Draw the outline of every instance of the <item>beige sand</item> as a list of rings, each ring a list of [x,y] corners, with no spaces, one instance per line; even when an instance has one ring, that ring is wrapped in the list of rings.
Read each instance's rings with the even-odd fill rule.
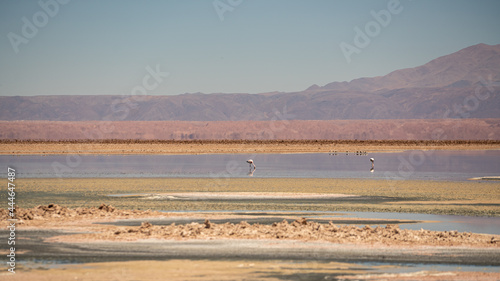
[[[68,207],[92,207],[103,203],[110,204],[119,209],[164,210],[261,210],[358,211],[399,212],[467,215],[480,216],[500,216],[500,182],[496,181],[480,182],[476,181],[458,182],[430,181],[416,181],[412,180],[396,181],[348,179],[258,178],[219,178],[132,178],[116,179],[112,178],[86,179],[17,179],[17,192],[22,192],[23,196],[17,203],[19,207],[31,208],[39,205],[58,204]],[[345,194],[353,196],[364,196],[364,200],[342,200],[347,198],[343,197],[320,203],[303,203],[299,205],[294,201],[256,200],[229,200],[225,201],[185,200],[159,200],[145,199],[148,195],[161,194],[191,193],[195,196],[207,192],[219,196],[233,192],[249,194],[268,193],[285,193],[289,196],[296,194],[323,194],[327,196],[334,194]],[[112,194],[142,194],[139,196],[109,197]],[[378,200],[381,196],[386,200]]]
[[[259,153],[327,153],[335,151],[342,153],[371,152],[383,152],[411,150],[500,150],[500,141],[325,141],[286,141],[206,141],[104,141],[56,142],[38,142],[28,141],[14,142],[4,141],[0,142],[0,154],[123,154],[202,154],[225,153],[244,153],[248,154]]]
[[[28,209],[18,209],[18,216],[23,220],[20,226],[25,229],[63,229],[88,232],[83,234],[68,235],[49,238],[50,242],[92,243],[99,241],[135,241],[182,240],[199,239],[203,240],[238,239],[251,239],[269,242],[286,240],[307,242],[318,241],[333,243],[347,247],[351,245],[375,251],[401,248],[424,252],[430,247],[445,247],[450,248],[456,247],[462,251],[473,248],[487,248],[500,249],[500,235],[484,235],[471,233],[403,230],[396,226],[376,227],[339,226],[332,224],[320,224],[302,219],[298,219],[292,223],[283,222],[270,225],[249,224],[245,222],[237,224],[214,224],[207,220],[204,224],[155,226],[146,222],[136,227],[126,227],[106,225],[97,225],[92,223],[124,218],[138,218],[149,219],[184,215],[145,211],[118,210],[108,205],[102,205],[98,208],[86,208],[70,209],[56,205],[51,205]],[[317,261],[294,263],[290,261],[228,260],[170,260],[168,261],[143,261],[92,263],[80,265],[61,265],[51,269],[34,269],[24,265],[18,266],[16,275],[3,273],[2,279],[11,280],[79,280],[156,280],[168,277],[168,280],[278,280],[285,275],[294,280],[308,280],[310,274],[328,279],[357,280],[498,280],[500,273],[472,272],[431,272],[423,271],[407,273],[377,273],[373,270],[396,266],[374,266],[358,265],[354,263],[323,262]],[[5,222],[6,211],[1,211],[2,222]]]
[[[316,276],[323,276],[324,280],[367,280],[478,280],[485,281],[490,280],[494,281],[500,279],[500,273],[470,272],[435,272],[421,271],[410,273],[382,274],[372,273],[366,273],[366,266],[350,263],[328,262],[319,263],[315,262],[304,262],[296,263],[289,261],[276,261],[272,262],[255,260],[233,261],[223,261],[199,260],[187,262],[183,260],[170,260],[166,261],[138,261],[122,262],[90,263],[82,265],[67,265],[62,268],[56,268],[51,270],[22,268],[15,274],[1,276],[3,280],[16,281],[32,280],[37,281],[46,281],[61,280],[168,280],[176,281],[189,280],[197,281],[234,280],[255,280],[278,281],[286,277],[292,280],[307,280],[312,274]],[[387,268],[387,266],[373,266],[373,270]]]

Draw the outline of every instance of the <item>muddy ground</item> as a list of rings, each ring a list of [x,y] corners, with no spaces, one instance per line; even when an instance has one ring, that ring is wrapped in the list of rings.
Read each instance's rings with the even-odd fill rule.
[[[3,276],[3,280],[16,281],[32,280],[37,281],[70,280],[83,280],[87,281],[100,280],[171,280],[175,281],[190,280],[196,281],[260,280],[272,281],[289,280],[303,281],[316,280],[472,280],[495,281],[499,279],[499,274],[494,272],[430,271],[425,270],[406,273],[397,273],[397,266],[387,266],[381,265],[369,267],[365,265],[356,263],[327,261],[323,262],[309,261],[277,260],[272,262],[252,259],[242,260],[218,260],[200,259],[187,262],[181,259],[174,259],[162,261],[146,261],[112,262],[66,265],[62,268],[54,268],[50,270],[23,268],[22,273],[9,276]],[[385,270],[394,270],[396,273],[381,273]],[[93,278],[99,275],[99,279]],[[89,274],[90,270],[94,274]]]
[[[204,223],[154,225],[148,222],[175,217],[191,218],[208,214],[186,213],[169,213],[154,211],[122,210],[103,204],[98,207],[81,207],[73,209],[54,204],[25,209],[17,208],[18,260],[25,260],[18,267],[16,275],[7,275],[5,280],[151,280],[161,279],[168,275],[169,280],[347,280],[351,279],[414,280],[498,280],[500,272],[424,271],[399,271],[398,263],[434,263],[469,265],[500,266],[497,258],[500,254],[500,235],[491,235],[448,231],[404,230],[392,224],[383,227],[357,226],[311,221],[288,214],[288,220],[267,225],[247,223],[243,216],[238,223],[216,224],[207,219]],[[119,226],[112,224],[117,220],[133,220],[142,222],[140,226]],[[1,210],[2,228],[6,228],[7,211]],[[209,214],[213,220],[227,218],[226,214]],[[388,262],[393,264],[365,264],[374,261]],[[83,263],[82,265],[64,265],[60,262]],[[0,231],[2,235],[7,235],[6,231]]]
[[[19,219],[17,223],[18,253],[18,273],[8,276],[5,269],[0,275],[5,280],[213,280],[470,280],[500,280],[498,259],[500,255],[498,235],[485,235],[472,233],[401,230],[397,225],[400,221],[380,221],[384,226],[364,228],[344,225],[345,221],[320,222],[303,220],[292,211],[341,211],[394,212],[488,216],[500,216],[500,184],[495,181],[450,182],[357,180],[347,179],[263,179],[255,178],[233,179],[59,179],[16,179],[16,199]],[[131,142],[62,142],[50,143],[38,142],[0,143],[0,154],[153,154],[218,153],[291,153],[345,151],[395,151],[413,149],[500,149],[499,142],[389,142],[313,142]],[[211,215],[206,221],[174,225],[157,225],[154,221],[179,217],[187,220],[207,215],[203,213],[166,213],[159,210],[175,211],[216,210],[288,210],[282,221],[265,225],[245,222],[250,218],[242,216],[230,223],[216,223],[228,218],[227,214]],[[318,194],[318,198],[312,200],[301,198],[282,200],[189,200],[165,199],[168,194],[194,194],[198,192],[219,193],[260,193]],[[415,265],[424,263],[456,265],[448,270],[407,270]],[[457,267],[467,265],[490,265],[485,272],[463,270]],[[116,225],[116,220],[140,222],[138,225]],[[350,195],[326,200],[320,198],[329,194]],[[0,226],[6,229],[5,210]],[[0,199],[7,203],[7,194],[1,193]],[[0,235],[7,237],[7,230],[1,230]],[[397,262],[412,263],[409,267]],[[371,265],[364,262],[380,262]]]
[[[31,208],[39,205],[58,204],[68,207],[91,207],[103,203],[112,205],[119,209],[187,211],[192,210],[254,210],[341,211],[391,212],[466,215],[479,216],[500,216],[500,181],[469,181],[465,182],[421,181],[410,180],[400,181],[346,179],[226,178],[106,178],[92,179],[67,178],[45,179],[16,179],[16,195],[18,207]],[[344,194],[352,197],[329,198],[324,200],[297,199],[280,200],[256,198],[255,200],[220,200],[223,195],[235,192],[253,194],[264,192],[275,194],[281,193],[292,195],[300,193],[321,195]],[[169,200],[167,194],[186,193],[195,195],[207,192],[218,196],[219,200]],[[0,200],[7,201],[7,193],[0,193]],[[109,195],[129,195],[130,196],[109,196]]]
[[[237,224],[231,223],[219,224],[213,223],[207,218],[203,224],[194,222],[186,225],[177,225],[173,223],[167,226],[154,226],[146,220],[158,217],[168,217],[173,215],[160,212],[123,210],[117,210],[112,206],[103,204],[97,208],[82,208],[72,209],[53,204],[27,209],[19,208],[16,213],[19,225],[26,227],[36,225],[45,229],[49,229],[56,225],[64,224],[77,226],[82,231],[91,231],[92,233],[73,235],[67,235],[57,238],[52,238],[52,241],[64,242],[112,241],[135,241],[143,239],[154,239],[179,240],[198,239],[207,240],[222,239],[297,240],[312,241],[316,240],[342,244],[365,244],[373,246],[391,246],[395,245],[416,246],[464,246],[500,248],[500,235],[465,233],[454,231],[446,231],[412,230],[400,229],[398,225],[389,224],[384,227],[360,227],[349,225],[336,225],[330,220],[328,224],[309,221],[304,218],[297,219],[290,224],[287,220],[269,225],[258,224],[250,224],[243,219]],[[140,226],[124,227],[118,226],[112,227],[100,225],[96,226],[92,225],[103,218],[107,220],[121,218],[130,218],[133,217],[146,219]],[[8,211],[3,209],[0,212],[3,222],[8,220]],[[213,213],[210,217],[218,217]]]

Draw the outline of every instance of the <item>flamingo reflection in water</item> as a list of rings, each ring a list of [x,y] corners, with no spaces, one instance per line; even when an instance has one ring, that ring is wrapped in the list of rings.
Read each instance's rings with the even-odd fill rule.
[[[253,160],[251,159],[249,159],[245,162],[249,163],[249,170],[250,168],[248,175],[249,176],[253,176],[254,170],[255,172],[256,167]],[[252,168],[252,164],[253,166],[253,171]]]
[[[251,177],[252,177],[255,171],[255,169],[252,170],[252,169],[246,174]]]

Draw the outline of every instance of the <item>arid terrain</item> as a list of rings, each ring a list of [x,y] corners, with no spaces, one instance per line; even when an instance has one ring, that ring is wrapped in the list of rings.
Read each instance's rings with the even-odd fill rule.
[[[0,84],[0,160],[2,165],[0,223],[1,281],[105,280],[295,281],[344,280],[500,280],[500,43],[498,35],[500,1],[287,1],[146,1],[78,1],[43,0],[1,2],[0,28],[3,32]]]
[[[467,233],[462,233],[455,231],[402,230],[396,225],[388,225],[384,227],[364,227],[335,225],[331,220],[327,223],[311,222],[304,218],[298,218],[290,223],[285,219],[281,222],[270,225],[250,224],[243,220],[237,224],[229,223],[221,224],[213,223],[207,218],[203,224],[194,222],[186,225],[179,225],[155,226],[147,221],[136,227],[117,227],[111,228],[107,226],[91,225],[103,219],[107,220],[140,218],[145,219],[155,219],[176,216],[180,215],[159,212],[126,210],[117,210],[110,205],[101,204],[98,208],[83,208],[71,209],[53,204],[27,209],[18,209],[17,216],[21,225],[28,228],[34,226],[46,229],[64,223],[66,227],[78,228],[82,231],[90,233],[63,236],[49,239],[51,241],[64,242],[115,241],[132,241],[146,239],[172,239],[176,240],[197,239],[255,239],[302,240],[306,241],[317,240],[343,244],[355,244],[370,245],[375,247],[399,246],[404,245],[413,247],[422,246],[460,246],[500,248],[500,235],[494,235]],[[3,208],[0,213],[3,222],[7,222],[8,214]],[[209,215],[217,219],[220,215]]]
[[[477,181],[455,182],[451,185],[442,181],[425,181],[407,180],[397,181],[350,179],[252,178],[78,178],[28,178],[17,180],[19,199],[19,207],[32,208],[41,205],[58,204],[69,208],[92,207],[102,203],[112,205],[118,209],[190,211],[191,210],[278,210],[299,211],[303,210],[316,211],[354,211],[450,214],[474,216],[500,216],[500,196],[498,189],[500,185],[499,181]],[[297,197],[279,201],[275,198],[264,198],[263,194],[269,195]],[[336,194],[343,194],[350,196],[328,198]],[[318,198],[302,198],[298,195],[310,195]],[[217,198],[201,197],[207,193],[211,194]],[[6,200],[7,194],[0,194],[0,199]],[[240,199],[234,194],[241,194]],[[175,200],[168,195],[179,198]]]
[[[346,225],[336,225],[331,220],[320,223],[301,218],[297,218],[292,215],[288,217],[289,222],[285,219],[281,222],[276,222],[270,225],[256,224],[250,224],[243,220],[237,224],[229,223],[221,224],[213,223],[207,218],[204,223],[192,223],[184,225],[173,224],[165,226],[156,226],[146,221],[160,218],[183,217],[190,217],[201,214],[169,213],[150,211],[126,210],[117,210],[113,206],[102,204],[98,207],[72,209],[53,204],[26,209],[20,208],[17,211],[18,224],[27,229],[34,227],[46,229],[61,227],[81,230],[88,233],[72,235],[66,235],[50,239],[50,241],[66,242],[113,241],[132,241],[146,239],[184,240],[189,239],[259,239],[300,240],[309,241],[316,240],[327,241],[333,243],[370,245],[374,247],[401,246],[456,246],[487,247],[500,248],[500,235],[465,233],[454,231],[403,230],[396,225],[389,224],[384,227],[362,227]],[[122,219],[138,219],[147,220],[139,226],[125,227],[121,226],[113,227],[93,224],[98,222]],[[7,225],[8,212],[4,208],[0,212],[3,227]],[[225,215],[211,214],[213,219],[228,218],[229,214]]]
[[[176,218],[192,219],[197,216],[209,216],[213,219],[227,219],[235,214],[171,213],[152,211],[122,210],[103,204],[98,207],[81,207],[73,209],[54,204],[27,209],[19,208],[17,225],[27,239],[37,239],[33,231],[54,231],[52,235],[46,236],[40,243],[38,254],[25,245],[19,256],[52,257],[42,252],[59,248],[59,255],[68,256],[67,251],[76,247],[90,254],[101,255],[104,246],[107,253],[128,253],[131,258],[141,250],[151,258],[166,252],[168,260],[159,256],[153,261],[131,261],[113,262],[111,255],[107,262],[57,266],[48,270],[43,266],[36,268],[27,263],[19,265],[16,274],[7,276],[7,280],[50,280],[55,276],[66,279],[91,280],[95,277],[128,280],[134,280],[134,276],[150,279],[156,279],[167,274],[172,276],[171,280],[242,280],[242,275],[261,280],[279,280],[288,274],[291,279],[306,280],[312,275],[337,280],[416,280],[497,280],[500,276],[499,272],[457,271],[420,271],[405,273],[386,273],[392,269],[397,270],[397,265],[368,265],[356,263],[348,260],[378,259],[419,262],[425,261],[486,263],[499,254],[500,236],[451,231],[405,230],[391,224],[381,227],[343,225],[342,221],[320,223],[301,218],[291,213],[281,222],[270,224],[246,223],[244,215],[237,215],[241,222],[218,224],[206,219],[204,223],[157,225],[148,222]],[[265,263],[266,256],[282,252],[279,256],[300,258],[302,253],[304,262],[291,261],[284,258]],[[115,220],[143,222],[138,226],[116,226],[112,224]],[[242,250],[248,253],[245,259],[227,258]],[[2,226],[6,227],[7,211],[1,210]],[[188,256],[190,252],[197,253],[195,259],[183,260],[183,253]],[[344,263],[329,260],[328,256],[333,254]],[[91,275],[84,269],[89,267],[94,268]],[[139,264],[142,268],[142,275],[138,269]],[[311,260],[310,254],[317,256]]]
[[[384,270],[398,270],[398,266],[387,266],[383,265],[373,266],[368,270],[366,266],[361,264],[344,262],[336,262],[292,261],[282,260],[270,262],[266,260],[220,260],[200,259],[187,262],[181,259],[171,259],[162,261],[150,261],[107,262],[67,265],[63,268],[55,268],[50,270],[40,269],[28,269],[24,268],[21,274],[6,276],[5,280],[14,281],[32,280],[37,281],[53,281],[55,275],[62,280],[93,280],[89,273],[89,268],[103,280],[160,280],[168,276],[168,280],[179,281],[187,280],[200,281],[214,281],[255,280],[278,281],[285,279],[292,280],[310,280],[325,277],[329,280],[432,280],[438,281],[461,280],[471,280],[494,281],[498,280],[499,274],[494,272],[468,272],[460,271],[452,272],[420,271],[408,273],[378,273]]]
[[[500,119],[496,118],[482,119],[475,119],[418,119],[346,120],[284,120],[278,119],[274,121],[0,121],[0,140],[50,140],[54,141],[69,140],[103,140],[110,139],[135,140],[251,140],[381,140],[500,140]]]
[[[0,141],[0,154],[43,154],[47,155],[52,154],[203,154],[226,153],[325,153],[386,152],[408,150],[500,150],[500,141],[489,140],[485,141],[437,141],[371,140],[361,141],[347,140],[225,140],[164,141],[116,140],[54,141],[5,141]]]
[[[420,221],[417,214],[444,214],[498,217],[500,201],[498,181],[465,181],[459,182],[406,180],[400,181],[344,179],[266,178],[25,178],[16,178],[18,258],[28,262],[18,263],[16,275],[4,276],[9,280],[53,280],[55,276],[64,279],[91,280],[95,278],[124,280],[164,278],[166,273],[171,280],[243,280],[243,276],[259,280],[279,280],[286,278],[294,280],[326,279],[341,280],[496,280],[500,278],[499,271],[461,270],[452,266],[498,266],[500,235],[458,231],[409,230],[401,226],[417,223],[439,224],[439,221]],[[1,141],[0,147],[3,154],[92,154],[96,155],[119,154],[273,153],[369,151],[387,152],[411,149],[486,150],[499,149],[498,141],[211,141],[183,141],[93,140],[56,142],[36,141]],[[416,214],[414,219],[398,219],[356,218],[344,214],[325,216],[324,212],[384,212]],[[1,209],[2,235],[7,234],[7,210]],[[424,263],[447,264],[448,268],[436,270],[425,268]],[[420,264],[415,271],[396,264],[401,263]],[[60,265],[61,261],[76,261],[82,264]],[[7,194],[0,194],[0,199],[7,201]],[[88,266],[94,268],[89,276]],[[388,264],[370,264],[374,261]],[[273,212],[261,210],[281,210]]]
[[[2,276],[9,280],[54,280],[55,276],[60,279],[93,280],[97,277],[112,280],[159,279],[169,276],[169,280],[289,280],[329,279],[338,280],[499,280],[500,273],[491,269],[498,265],[500,236],[458,231],[409,230],[399,226],[417,223],[411,220],[387,219],[359,219],[345,215],[321,218],[322,212],[350,211],[449,214],[475,216],[499,216],[500,197],[498,181],[471,181],[457,182],[408,180],[392,182],[381,180],[244,178],[226,179],[184,178],[17,178],[16,182],[17,202],[18,258],[28,262],[18,263],[16,275]],[[440,143],[427,142],[399,143],[395,146],[370,142],[361,148],[390,151],[409,147],[451,149],[497,149],[497,144],[476,142]],[[210,142],[155,143],[160,147],[174,144],[181,151],[205,153],[204,146],[224,152],[243,147],[268,147],[262,151],[280,152],[276,143],[227,142],[230,148]],[[116,146],[125,149],[144,143],[124,142],[116,143],[90,143],[89,154],[109,154]],[[50,154],[60,154],[60,142],[48,152],[46,143],[18,142],[17,147],[35,148]],[[295,148],[317,149],[318,142],[297,142]],[[6,210],[2,209],[0,227],[7,229]],[[445,264],[444,269],[426,268],[424,263]],[[401,263],[418,264],[414,270],[397,264]],[[58,264],[60,260],[78,262],[74,264]],[[286,210],[274,213],[261,210]],[[271,221],[267,223],[251,222],[256,220]],[[0,194],[2,200],[7,201],[6,194]],[[478,270],[487,265],[490,271]],[[351,143],[347,147],[361,149]],[[42,265],[32,260],[43,260]],[[70,142],[63,145],[80,145]],[[211,210],[202,213],[195,210]],[[375,265],[372,261],[384,262]]]

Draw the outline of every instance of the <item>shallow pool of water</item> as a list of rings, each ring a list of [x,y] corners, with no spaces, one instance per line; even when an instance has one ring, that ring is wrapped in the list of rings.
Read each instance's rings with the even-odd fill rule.
[[[491,234],[500,234],[500,218],[496,217],[472,217],[468,216],[446,215],[423,214],[403,213],[363,212],[339,212],[351,217],[361,218],[384,219],[411,220],[425,221],[421,223],[405,224],[401,224],[400,227],[405,229],[416,230],[420,230],[421,228],[434,231],[450,231],[455,230],[461,232],[469,232]]]
[[[60,177],[87,178],[140,177],[258,177],[267,178],[271,177],[290,178],[347,178],[390,179],[447,180],[461,181],[469,178],[500,175],[500,151],[410,151],[387,153],[371,153],[367,155],[361,155],[341,153],[336,155],[325,153],[291,154],[257,154],[253,155],[237,154],[179,155],[51,155],[47,156],[33,155],[14,156],[10,155],[0,155],[0,163],[15,168],[18,177],[29,178],[55,178]],[[257,167],[254,171],[246,162],[249,157],[253,159]],[[375,166],[373,170],[370,159],[375,158]],[[6,172],[2,171],[4,177]]]
[[[500,217],[477,217],[450,215],[419,214],[411,213],[359,212],[345,212],[337,211],[333,212],[325,211],[293,211],[295,212],[270,210],[268,211],[230,211],[235,215],[251,215],[261,218],[262,220],[253,220],[252,223],[270,224],[274,222],[279,222],[283,220],[280,216],[288,216],[291,212],[293,216],[302,217],[309,219],[322,219],[327,223],[329,218],[345,218],[364,219],[368,220],[372,219],[391,220],[407,220],[412,222],[399,224],[401,229],[418,230],[422,229],[434,231],[451,231],[468,232],[500,235]],[[209,214],[228,213],[228,211],[177,211],[180,213],[192,213],[196,214],[203,213]],[[266,216],[270,216],[277,217],[275,221],[267,219]],[[193,221],[187,220],[182,223],[189,223]],[[171,224],[168,221],[164,224]],[[176,211],[167,211],[171,213]],[[179,220],[175,223],[179,224]],[[222,221],[219,223],[226,223]],[[357,225],[356,223],[351,223]]]

